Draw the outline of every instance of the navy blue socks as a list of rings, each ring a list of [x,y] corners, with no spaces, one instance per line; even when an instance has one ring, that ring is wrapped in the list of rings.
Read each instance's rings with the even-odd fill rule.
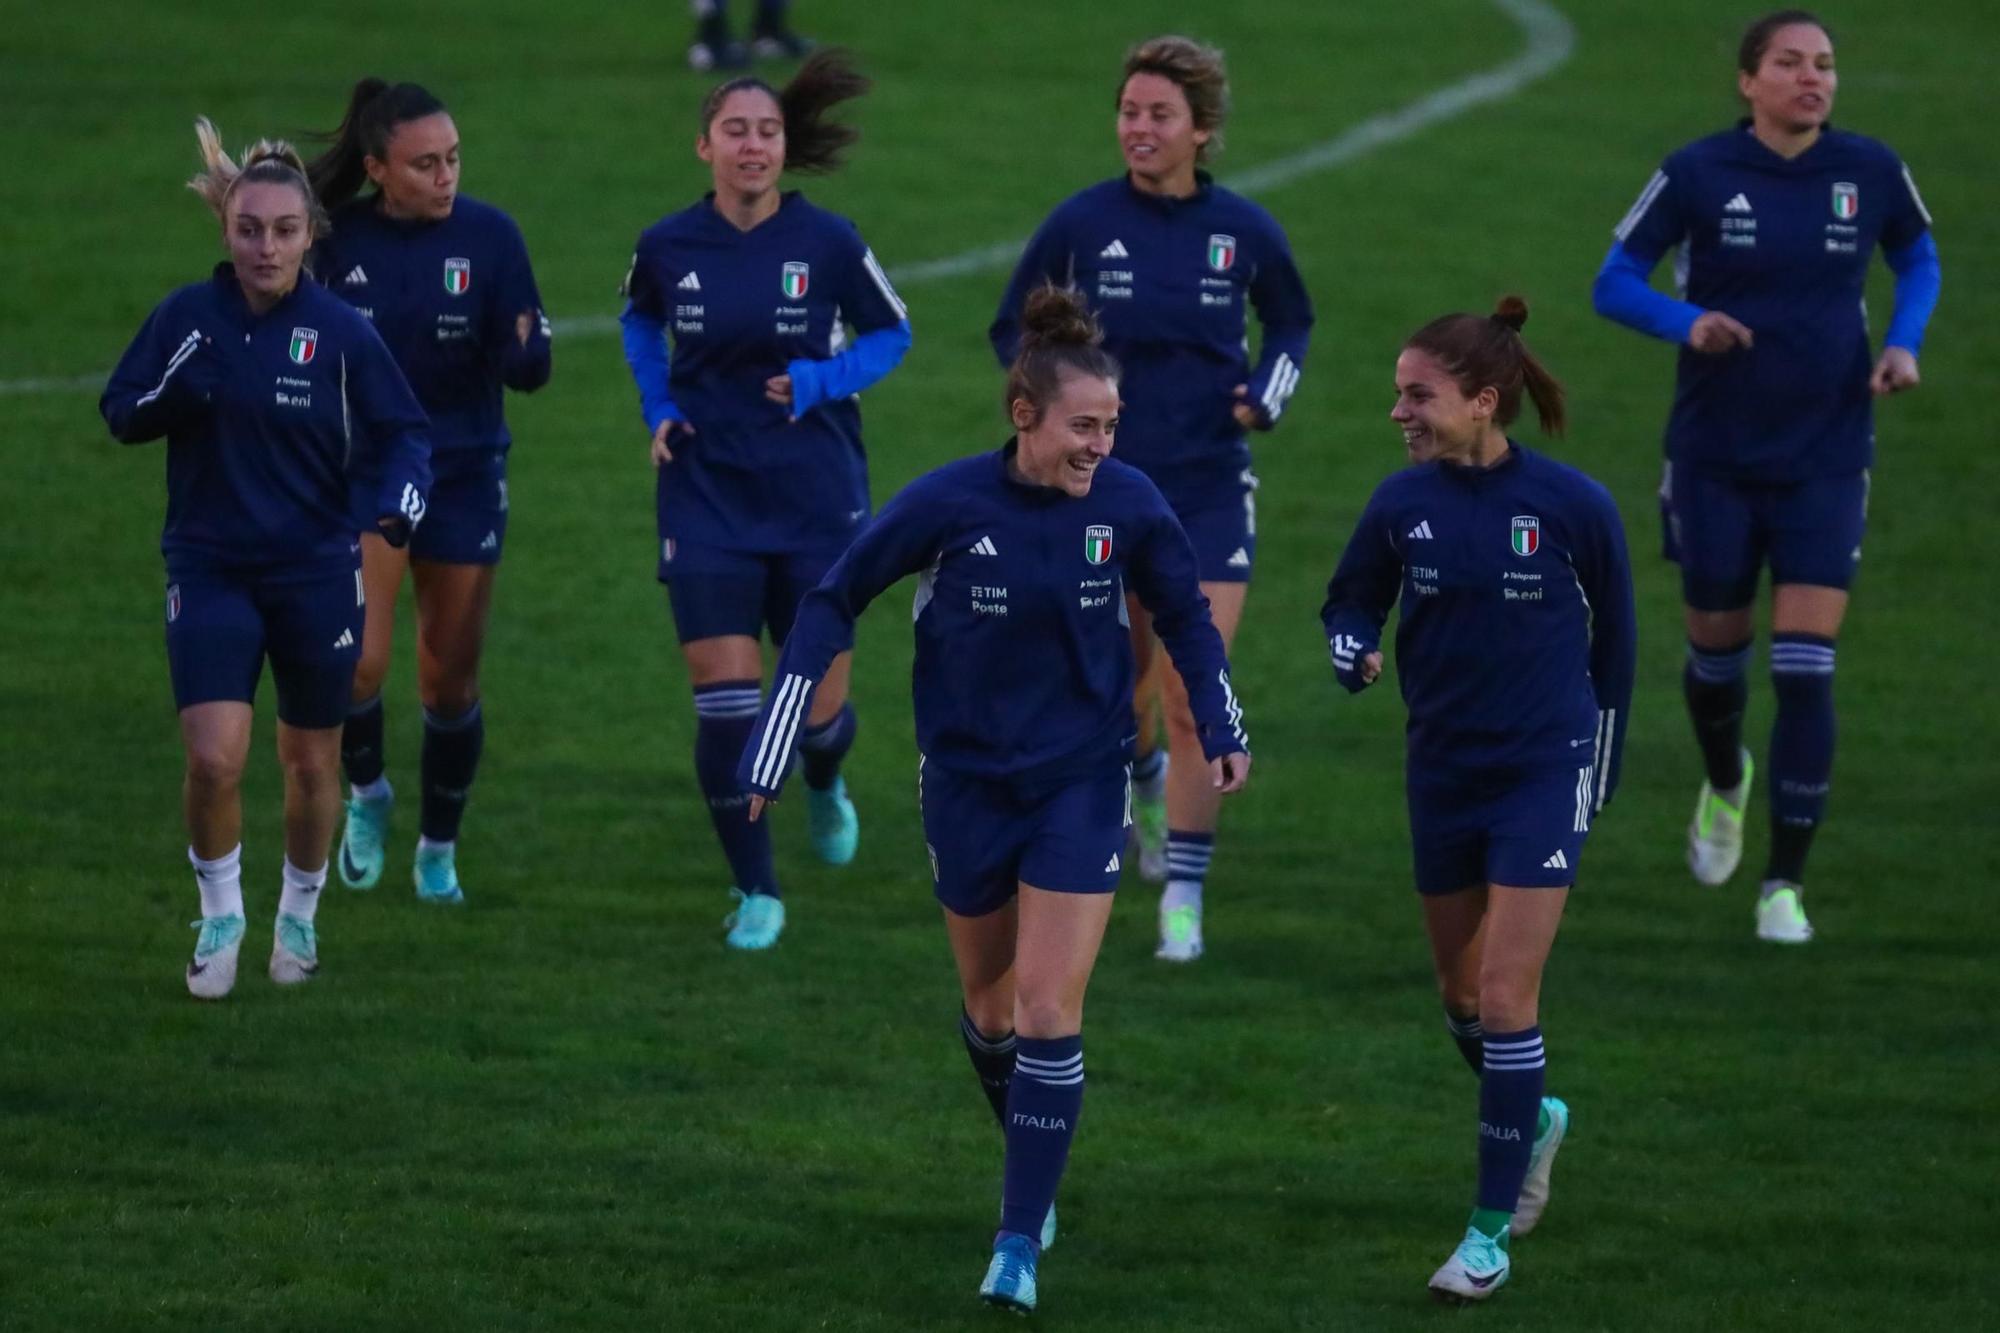
[[[384,710],[380,694],[364,703],[352,704],[343,727],[341,742],[341,756],[346,777],[354,787],[370,787],[383,777],[385,765],[384,744]]]
[[[1748,641],[1725,649],[1705,649],[1690,643],[1683,675],[1684,697],[1711,787],[1720,792],[1734,791],[1742,782],[1741,732],[1748,694],[1746,671],[1752,644]]]
[[[1765,878],[1802,884],[1806,857],[1826,807],[1837,733],[1832,691],[1836,657],[1835,640],[1811,634],[1786,633],[1774,635],[1771,652],[1772,678],[1777,704],[1770,749],[1772,848]]]
[[[850,702],[831,719],[818,727],[808,726],[800,733],[799,744],[804,779],[809,788],[820,791],[830,788],[838,778],[841,763],[854,742],[858,721]]]
[[[1004,1131],[1006,1125],[1009,1090],[1016,1063],[1017,1039],[1012,1029],[1000,1036],[990,1037],[981,1032],[962,1008],[960,1030],[970,1060],[997,1121]]]
[[[423,838],[433,843],[455,842],[484,745],[483,713],[477,700],[465,712],[454,717],[442,717],[426,708],[420,766],[422,793],[420,829]],[[377,769],[379,774],[380,706],[377,702]],[[349,729],[354,725],[350,714]]]
[[[1483,1076],[1484,1062],[1483,1045],[1484,1033],[1480,1018],[1477,1014],[1462,1018],[1446,1009],[1446,1026],[1463,1059],[1475,1076]]]
[[[761,699],[759,681],[738,679],[693,688],[697,724],[695,747],[696,776],[708,804],[711,819],[737,888],[746,894],[761,893],[779,897],[767,821],[749,822],[748,796],[737,780],[737,764],[754,729]]]
[[[1004,1127],[1006,1143],[1001,1231],[1020,1235],[1037,1244],[1046,1214],[1054,1201],[1075,1131],[1084,1092],[1084,1076],[1081,1034],[1057,1038],[1017,1037],[1015,1070],[1009,1086]]]
[[[1480,1099],[1477,1210],[1509,1214],[1515,1210],[1532,1151],[1545,1081],[1545,1055],[1539,1026],[1511,1033],[1485,1032]]]

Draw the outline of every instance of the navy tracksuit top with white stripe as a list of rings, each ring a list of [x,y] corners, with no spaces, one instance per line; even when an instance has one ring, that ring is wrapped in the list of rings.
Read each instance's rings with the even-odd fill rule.
[[[745,789],[772,797],[782,783],[815,687],[836,655],[852,646],[855,620],[871,600],[908,574],[921,573],[914,601],[913,697],[918,745],[927,762],[969,775],[1034,783],[1064,779],[1127,760],[1134,737],[1131,701],[1134,671],[1124,593],[1129,588],[1154,615],[1156,630],[1186,683],[1205,754],[1212,759],[1249,748],[1222,644],[1200,591],[1193,550],[1157,488],[1139,471],[1108,458],[1098,465],[1090,492],[1082,497],[1016,480],[1008,473],[1013,443],[1000,451],[964,458],[919,477],[889,502],[802,603],[774,675],[775,684],[738,770]]]
[[[315,273],[323,284],[368,317],[395,356],[430,419],[434,462],[443,471],[457,455],[505,451],[512,442],[502,406],[502,386],[530,393],[549,381],[552,365],[550,332],[521,233],[507,213],[461,194],[448,218],[436,221],[401,221],[385,216],[373,195],[352,201],[334,214],[332,232],[317,251]],[[524,312],[532,317],[525,345],[517,335],[517,317]]]
[[[1629,563],[1619,513],[1605,488],[1573,468],[1513,444],[1504,460],[1485,470],[1436,461],[1411,467],[1386,478],[1368,502],[1328,587],[1322,618],[1341,684],[1358,691],[1360,660],[1376,649],[1387,614],[1401,596],[1395,665],[1409,712],[1408,741],[1412,764],[1436,769],[1521,771],[1579,767],[1579,754],[1596,756],[1599,808],[1616,785],[1636,663],[1636,625]]]
[[[1669,155],[1615,231],[1616,245],[1645,271],[1678,246],[1676,270],[1690,308],[1723,310],[1753,330],[1754,345],[1713,356],[1680,347],[1675,399],[1665,435],[1669,458],[1711,474],[1748,482],[1783,483],[1858,472],[1871,465],[1874,440],[1870,342],[1863,292],[1869,260],[1879,243],[1893,260],[1925,237],[1930,221],[1906,168],[1891,148],[1869,137],[1826,127],[1811,148],[1788,160],[1759,142],[1748,123],[1694,142]]]
[[[1105,330],[1105,344],[1122,366],[1119,456],[1151,477],[1178,511],[1213,503],[1219,485],[1234,498],[1251,457],[1243,429],[1231,413],[1241,384],[1266,430],[1280,417],[1298,381],[1315,315],[1281,227],[1263,208],[1201,175],[1196,195],[1182,200],[1142,193],[1122,176],[1088,188],[1059,205],[1027,244],[988,335],[1003,365],[1011,362],[1019,346],[1022,307],[1031,290],[1047,281],[1081,290]],[[1248,358],[1246,305],[1254,308],[1263,330],[1256,366]]]
[[[276,569],[305,578],[355,567],[356,535],[386,516],[420,521],[431,481],[426,417],[380,336],[355,310],[302,274],[295,289],[262,316],[251,312],[230,265],[224,262],[209,281],[180,288],[154,309],[113,372],[99,405],[113,436],[130,445],[167,437],[168,510],[161,544],[170,574]]]
[[[853,223],[787,191],[776,213],[745,233],[716,211],[712,195],[650,227],[640,236],[626,284],[629,313],[671,337],[670,405],[643,401],[650,429],[667,413],[695,429],[672,440],[673,461],[659,471],[661,533],[679,541],[760,554],[841,549],[867,519],[871,507],[859,404],[849,392],[797,413],[765,398],[766,380],[792,371],[794,361],[825,361],[846,346],[846,323],[863,336],[906,324],[906,311]]]

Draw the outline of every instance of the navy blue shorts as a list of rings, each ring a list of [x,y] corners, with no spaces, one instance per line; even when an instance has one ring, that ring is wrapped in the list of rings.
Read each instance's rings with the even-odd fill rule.
[[[668,537],[662,540],[658,577],[667,586],[679,642],[684,643],[720,636],[743,635],[758,639],[768,627],[772,643],[782,645],[792,626],[799,603],[839,558],[840,550],[793,553],[754,554],[680,543]]]
[[[1516,887],[1565,887],[1574,884],[1593,809],[1595,765],[1526,772],[1454,772],[1426,767],[1411,759],[1406,780],[1417,890],[1426,895],[1452,893],[1471,886],[1496,883]]]
[[[166,596],[166,644],[177,710],[217,700],[253,703],[264,660],[268,657],[277,691],[279,719],[298,728],[333,728],[345,723],[362,638],[364,611],[361,575],[359,571],[288,582],[257,573],[173,575]]]
[[[1754,601],[1761,569],[1768,560],[1773,584],[1800,584],[1849,589],[1857,569],[1866,522],[1870,477],[1868,471],[1783,484],[1746,483],[1706,476],[1681,464],[1669,464],[1660,492],[1665,526],[1664,553],[1681,565],[1684,601],[1698,611],[1725,611],[1745,608]]]
[[[1245,468],[1236,486],[1222,487],[1200,503],[1174,509],[1196,553],[1199,580],[1206,582],[1243,583],[1249,582],[1256,552],[1255,493],[1258,484],[1253,472]]]
[[[1020,881],[1049,891],[1090,894],[1115,891],[1131,815],[1130,768],[1121,763],[1097,773],[1036,785],[959,774],[919,759],[919,801],[938,901],[954,914],[971,917],[987,915],[1013,899]]]
[[[445,454],[434,460],[437,473],[428,496],[426,512],[410,541],[410,557],[415,560],[446,564],[491,565],[499,563],[506,536],[508,505],[506,458],[503,452],[484,452],[469,455]]]

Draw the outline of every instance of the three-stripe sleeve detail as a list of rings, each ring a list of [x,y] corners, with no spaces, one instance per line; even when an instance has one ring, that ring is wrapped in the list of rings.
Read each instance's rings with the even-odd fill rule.
[[[755,786],[775,790],[780,786],[790,761],[793,747],[805,715],[807,703],[816,682],[801,675],[787,674],[774,691],[768,719],[752,767],[751,780]]]
[[[872,249],[866,249],[863,256],[864,267],[883,297],[896,312],[900,319],[907,319],[907,307],[894,289],[881,265],[873,254]]]
[[[190,332],[172,355],[159,382],[154,388],[136,400],[135,407],[144,407],[157,400],[167,387],[174,374],[200,346],[202,335],[198,329]]]
[[[1274,423],[1282,414],[1289,399],[1298,385],[1301,373],[1300,369],[1287,354],[1281,352],[1274,363],[1260,400],[1267,418]]]
[[[1642,191],[1632,207],[1614,230],[1614,237],[1622,243],[1637,226],[1658,196],[1670,181],[1664,171],[1656,171]]]

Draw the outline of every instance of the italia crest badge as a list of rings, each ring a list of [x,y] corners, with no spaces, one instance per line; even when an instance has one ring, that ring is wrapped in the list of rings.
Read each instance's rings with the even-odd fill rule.
[[[782,264],[781,288],[787,300],[798,301],[806,295],[809,285],[809,263],[793,261]]]
[[[445,258],[443,270],[443,284],[445,292],[455,297],[466,294],[470,286],[470,259],[459,257]]]
[[[1108,525],[1088,525],[1084,535],[1084,554],[1088,563],[1094,566],[1105,564],[1111,556],[1113,547],[1113,528]]]
[[[1212,234],[1208,240],[1207,258],[1209,267],[1215,272],[1226,272],[1232,268],[1237,251],[1237,242],[1234,236],[1223,234]]]
[[[1511,548],[1517,556],[1527,557],[1535,555],[1540,546],[1540,522],[1537,516],[1514,516],[1511,521]]]
[[[311,363],[315,356],[317,343],[317,331],[311,328],[295,327],[292,331],[289,347],[289,358],[296,364],[304,366]]]
[[[1840,181],[1832,183],[1831,192],[1831,205],[1833,217],[1845,221],[1852,221],[1859,213],[1858,186],[1852,182]]]

